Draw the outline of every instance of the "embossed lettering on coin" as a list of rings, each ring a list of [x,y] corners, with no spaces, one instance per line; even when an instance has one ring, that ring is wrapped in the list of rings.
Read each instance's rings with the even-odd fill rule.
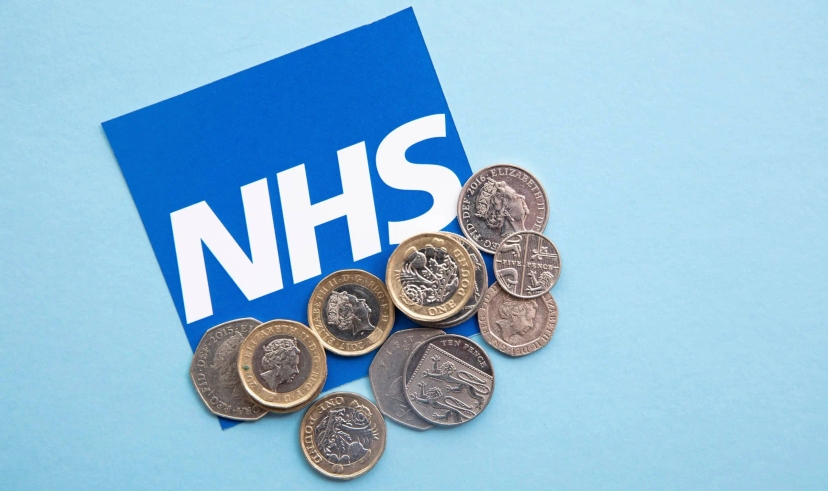
[[[509,294],[522,298],[533,298],[538,297],[549,291],[559,279],[561,264],[557,249],[551,241],[540,233],[532,232],[521,232],[507,237],[499,247],[494,258],[494,271],[498,282]]]
[[[403,379],[403,371],[408,357],[413,349],[424,341],[445,334],[441,329],[416,328],[399,331],[390,336],[386,342],[381,346],[370,366],[369,371],[370,382],[377,404],[384,415],[401,424],[417,429],[424,430],[433,426],[418,416],[407,401]]]
[[[240,346],[247,336],[260,322],[252,317],[227,322],[209,329],[202,338],[195,352],[190,369],[190,376],[202,400],[213,414],[234,420],[258,420],[268,412],[252,401],[243,388],[236,366]]]
[[[318,336],[310,329],[297,322],[285,320],[275,320],[260,325],[254,329],[240,347],[238,361],[236,366],[245,390],[258,403],[270,409],[282,411],[297,410],[317,395],[327,376],[326,360],[322,343]]]
[[[460,324],[471,318],[475,314],[482,303],[488,284],[488,273],[480,251],[466,238],[452,233],[442,232],[442,234],[456,241],[460,242],[469,254],[474,265],[475,278],[473,294],[466,304],[458,313],[447,319],[432,323],[422,322],[423,325],[435,328],[449,328]]]
[[[424,342],[412,352],[406,364],[405,373],[405,394],[410,405],[423,419],[438,425],[452,426],[466,422],[480,414],[489,402],[494,391],[494,372],[490,360],[484,350],[471,340],[459,335],[446,335],[436,337]]]
[[[394,322],[394,310],[384,283],[373,275],[361,270],[342,270],[329,275],[321,281],[313,291],[308,307],[308,315],[310,326],[320,337],[328,350],[342,355],[351,356],[364,354],[380,346],[389,334]]]
[[[386,272],[386,283],[393,302],[404,313],[415,321],[434,322],[448,318],[460,311],[473,295],[474,281],[474,264],[469,254],[460,243],[438,233],[419,234],[402,242],[390,257]]]
[[[338,479],[349,479],[357,477],[369,471],[378,461],[384,451],[386,438],[386,426],[378,408],[372,403],[358,394],[339,392],[329,394],[314,403],[303,417],[300,432],[300,439],[304,455],[312,466],[324,475]]]
[[[480,170],[469,179],[462,189],[458,204],[458,218],[463,234],[482,250],[493,254],[504,238],[513,233],[525,231],[543,232],[548,220],[548,199],[545,191],[537,179],[522,168],[509,164],[497,164]]]
[[[554,299],[550,293],[546,293],[540,297],[533,299],[521,299],[505,293],[499,285],[496,283],[489,288],[483,304],[478,313],[479,326],[484,340],[497,350],[511,356],[521,356],[534,352],[546,345],[554,334],[558,317],[558,310]]]

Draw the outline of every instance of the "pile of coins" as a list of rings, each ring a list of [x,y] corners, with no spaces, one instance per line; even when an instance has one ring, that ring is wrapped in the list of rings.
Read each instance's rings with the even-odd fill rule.
[[[308,326],[292,320],[259,321],[250,317],[227,322],[207,330],[195,352],[189,373],[204,404],[217,416],[243,421],[257,421],[268,412],[287,413],[307,408],[299,433],[301,448],[310,465],[322,474],[337,479],[352,479],[369,471],[379,460],[385,448],[386,428],[383,415],[407,427],[423,430],[436,426],[451,427],[470,421],[483,411],[493,396],[495,377],[492,363],[484,349],[469,338],[444,332],[477,314],[482,338],[495,349],[513,357],[529,354],[548,344],[557,324],[557,306],[550,292],[560,275],[560,259],[555,245],[542,234],[548,220],[548,199],[542,186],[529,172],[511,164],[496,164],[474,174],[461,189],[457,215],[464,237],[444,232],[421,233],[404,240],[389,257],[384,281],[363,270],[340,270],[319,281],[308,303]],[[344,356],[362,355],[379,349],[368,372],[377,405],[357,394],[336,391],[317,400],[327,377],[326,350]],[[399,331],[389,337],[395,321],[395,309],[424,327]],[[481,251],[492,253],[496,282],[488,288],[488,275]]]

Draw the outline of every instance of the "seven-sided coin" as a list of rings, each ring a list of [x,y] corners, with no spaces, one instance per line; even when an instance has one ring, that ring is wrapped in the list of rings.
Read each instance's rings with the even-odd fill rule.
[[[454,426],[468,421],[480,414],[485,408],[492,396],[494,388],[494,371],[490,360],[483,348],[464,336],[448,334],[427,340],[414,349],[408,359],[404,371],[405,394],[409,403],[419,416],[431,423],[446,426]]]
[[[474,263],[465,248],[458,242],[438,233],[423,233],[404,240],[390,256],[386,271],[386,283],[393,302],[402,312],[416,322],[436,322],[450,317],[459,312],[473,295],[474,285]]]
[[[315,402],[306,412],[300,426],[300,440],[303,453],[310,464],[323,475],[337,479],[350,479],[363,475],[374,467],[384,452],[386,440],[386,426],[379,409],[372,403],[361,395],[344,392],[335,392],[327,395]]]
[[[507,293],[520,298],[534,298],[539,297],[550,290],[559,279],[561,270],[561,261],[557,250],[554,244],[542,234],[535,232],[520,232],[509,236],[500,245],[495,254],[493,264],[494,272],[498,283]]]
[[[297,322],[288,320],[274,320],[262,324],[255,328],[241,345],[237,364],[237,368],[245,390],[257,403],[268,408],[283,411],[297,410],[317,395],[327,376],[327,369],[325,352],[320,338],[313,330]]]
[[[308,317],[310,326],[320,337],[324,345],[329,351],[346,356],[353,356],[365,354],[379,347],[387,338],[394,324],[394,307],[390,299],[385,285],[380,279],[365,271],[352,269],[335,272],[321,280],[312,293],[308,308]]]
[[[523,356],[538,350],[547,344],[554,334],[558,317],[558,310],[554,298],[548,292],[537,298],[531,299],[521,299],[508,294],[496,283],[488,289],[483,304],[478,312],[478,319],[481,335],[487,343],[502,353],[512,356]]]
[[[405,389],[403,381],[403,371],[408,357],[413,349],[426,340],[445,334],[441,329],[415,328],[396,332],[386,341],[377,353],[369,368],[369,376],[371,385],[377,405],[385,416],[403,425],[420,430],[430,429],[433,425],[419,417],[413,410],[405,396]]]
[[[488,284],[488,277],[487,270],[482,255],[473,243],[464,237],[451,233],[443,232],[444,235],[459,242],[467,251],[472,259],[474,266],[475,274],[474,289],[473,294],[466,304],[458,313],[447,319],[433,323],[421,322],[421,324],[429,327],[443,329],[456,326],[471,318],[481,306]]]
[[[245,339],[255,327],[261,324],[257,319],[245,318],[227,322],[214,327],[205,332],[195,351],[190,369],[190,375],[200,397],[212,413],[225,418],[243,421],[255,421],[267,414],[267,410],[253,402],[244,389],[236,367],[239,349]]]
[[[531,174],[520,167],[510,164],[497,164],[482,169],[474,174],[463,186],[458,203],[457,217],[463,234],[485,252],[494,253],[504,238],[513,233],[527,231],[544,232],[549,216],[548,201],[546,193],[539,181]]]

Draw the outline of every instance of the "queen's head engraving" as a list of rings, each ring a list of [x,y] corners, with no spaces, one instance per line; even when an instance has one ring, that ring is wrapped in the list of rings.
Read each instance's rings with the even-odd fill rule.
[[[537,312],[538,304],[534,299],[530,301],[506,301],[499,307],[498,311],[500,318],[496,323],[500,330],[500,336],[504,341],[511,342],[523,342],[523,336],[533,329]]]
[[[500,231],[501,236],[506,236],[512,233],[526,231],[525,220],[530,212],[524,196],[519,194],[510,186],[503,181],[496,181],[491,178],[487,178],[486,182],[481,188],[475,204],[475,216],[484,219],[489,228]]]
[[[299,361],[300,351],[295,340],[290,338],[282,338],[273,341],[264,346],[265,353],[261,360],[261,378],[264,379],[269,389],[275,392],[279,392],[278,387],[283,384],[292,381],[299,372]]]
[[[219,346],[214,355],[212,368],[216,370],[218,374],[218,382],[219,386],[235,395],[236,392],[239,388],[240,380],[236,366],[239,349],[244,340],[244,336],[240,333],[235,333]]]
[[[328,299],[326,308],[327,320],[327,324],[332,327],[341,331],[350,331],[354,336],[362,332],[374,330],[376,326],[372,325],[370,321],[370,316],[372,309],[367,305],[366,301],[346,292],[342,292],[332,291]]]

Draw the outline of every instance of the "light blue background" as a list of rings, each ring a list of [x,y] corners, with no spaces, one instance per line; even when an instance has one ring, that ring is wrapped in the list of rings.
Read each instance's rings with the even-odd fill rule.
[[[490,407],[472,423],[447,431],[414,432],[389,423],[387,452],[372,473],[345,485],[324,480],[307,466],[298,446],[298,415],[270,418],[223,432],[202,406],[186,374],[191,354],[155,258],[100,123],[403,9],[407,2],[279,5],[274,2],[194,2],[172,6],[162,1],[41,3],[30,0],[0,4],[0,488],[11,489],[168,488],[241,489],[331,487],[375,489],[601,488],[812,489],[828,487],[828,253],[828,6],[816,2],[552,3],[529,5],[414,3],[417,16],[473,169],[502,160],[524,165],[540,176],[550,194],[552,214],[547,233],[562,251],[563,276],[553,291],[561,311],[557,333],[546,349],[520,360],[493,355],[499,384]],[[370,395],[366,380],[346,387]]]

